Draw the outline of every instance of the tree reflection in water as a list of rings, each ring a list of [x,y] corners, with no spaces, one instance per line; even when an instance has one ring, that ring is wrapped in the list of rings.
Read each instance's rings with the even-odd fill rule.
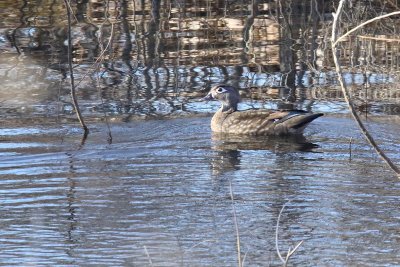
[[[167,116],[180,116],[206,111],[206,107],[192,104],[204,89],[215,83],[229,83],[245,91],[253,88],[265,92],[257,98],[252,93],[245,99],[275,106],[290,103],[295,106],[305,106],[318,109],[312,100],[342,103],[342,97],[336,85],[329,43],[331,16],[333,4],[329,1],[294,2],[276,1],[256,1],[248,5],[235,1],[178,2],[174,1],[88,1],[70,2],[76,16],[73,24],[74,68],[76,78],[79,83],[79,96],[85,117],[102,118],[103,112],[120,120],[128,120],[133,118]],[[0,62],[3,84],[1,95],[5,111],[25,105],[32,109],[27,115],[62,115],[68,117],[69,110],[63,109],[70,104],[66,63],[66,19],[63,4],[43,0],[39,10],[35,1],[16,1],[5,0],[8,14],[0,24],[0,48],[2,52]],[[394,83],[398,77],[398,46],[389,42],[359,37],[373,32],[388,36],[395,35],[396,20],[384,20],[385,26],[375,25],[361,30],[359,36],[351,36],[341,44],[341,61],[347,68],[346,81],[354,85],[354,94],[361,96],[359,107],[379,103],[379,110],[390,114],[397,113],[399,92]],[[394,7],[377,3],[369,5],[357,0],[347,13],[345,24],[350,26],[384,11],[390,12]],[[383,106],[388,104],[396,107],[388,109]],[[43,104],[50,108],[42,111]]]

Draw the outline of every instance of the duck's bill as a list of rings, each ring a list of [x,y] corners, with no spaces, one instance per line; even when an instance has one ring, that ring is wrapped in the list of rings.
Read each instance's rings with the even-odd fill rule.
[[[210,94],[208,94],[200,100],[203,101],[204,101],[208,102],[212,100],[214,100],[214,97],[213,99],[212,94],[208,93]]]

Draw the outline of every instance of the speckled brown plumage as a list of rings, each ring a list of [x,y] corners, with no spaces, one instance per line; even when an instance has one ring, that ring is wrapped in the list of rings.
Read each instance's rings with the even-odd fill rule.
[[[240,100],[239,94],[233,87],[225,85],[218,85],[213,87],[204,99],[208,101],[211,100],[219,100],[222,104],[220,109],[215,113],[211,121],[211,128],[213,132],[234,134],[251,135],[278,135],[301,134],[306,126],[315,119],[323,115],[322,113],[314,114],[299,110],[271,111],[272,110],[256,110],[238,111],[237,106]]]

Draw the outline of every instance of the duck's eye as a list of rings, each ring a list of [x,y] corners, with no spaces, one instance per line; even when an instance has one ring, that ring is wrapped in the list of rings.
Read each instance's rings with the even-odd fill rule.
[[[219,93],[223,93],[227,91],[227,90],[221,87],[220,87],[216,89],[216,92]]]

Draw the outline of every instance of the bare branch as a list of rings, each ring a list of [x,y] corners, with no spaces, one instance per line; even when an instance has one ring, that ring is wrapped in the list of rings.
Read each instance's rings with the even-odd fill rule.
[[[84,131],[84,137],[82,142],[83,144],[89,132],[89,130],[86,125],[83,119],[79,106],[77,99],[74,81],[73,69],[72,64],[72,37],[71,30],[72,32],[71,25],[71,9],[70,4],[68,0],[64,0],[64,2],[66,6],[68,22],[68,62],[70,78],[71,88],[71,95],[74,107],[75,110],[79,121]]]
[[[280,252],[278,243],[279,239],[278,232],[279,234],[279,225],[281,216],[285,208],[290,202],[290,200],[284,204],[281,209],[278,216],[277,220],[275,236],[276,250],[279,258],[283,264],[283,266],[287,266],[288,263],[290,258],[296,251],[301,245],[304,241],[305,240],[300,241],[292,250],[289,246],[285,259],[283,257]]]
[[[279,238],[278,237],[279,227],[280,219],[284,209],[289,202],[290,204],[290,201],[289,201],[283,205],[279,213],[277,220],[275,236],[275,241],[276,249],[278,256],[284,265],[286,261],[285,260],[282,256],[279,250],[279,246],[278,242]]]
[[[339,42],[352,33],[357,30],[368,24],[377,20],[378,20],[395,15],[396,15],[400,14],[400,11],[396,11],[396,12],[389,13],[381,16],[376,17],[365,22],[357,26],[344,34],[337,39],[336,40],[332,40],[333,42],[332,47],[335,47],[337,44]],[[334,17],[334,23],[333,21],[334,26],[337,26],[337,17],[339,16],[342,9],[342,5],[340,5],[343,1],[340,2],[336,15]]]
[[[234,204],[234,199],[233,195],[232,184],[230,180],[230,194],[232,205],[234,220],[235,229],[236,233],[237,254],[238,260],[238,266],[240,267],[244,266],[242,265],[241,254],[240,237],[238,224],[237,221],[236,210]]]
[[[352,32],[354,32],[354,29],[357,29],[369,23],[378,19],[390,16],[396,14],[400,14],[400,12],[395,12],[382,16],[377,17],[362,24],[338,38],[337,37],[339,21],[345,0],[340,0],[337,11],[334,17],[332,28],[332,38],[331,36],[333,58],[334,60],[336,71],[338,75],[338,80],[341,86],[345,101],[347,102],[350,111],[353,117],[356,121],[360,129],[369,143],[374,148],[376,152],[386,163],[398,176],[400,179],[400,170],[390,159],[379,147],[372,136],[365,127],[356,111],[356,110],[350,98],[350,94],[343,80],[342,70],[338,59],[336,45],[339,41]]]
[[[291,251],[290,247],[287,255],[286,258],[286,264],[289,260],[289,259],[301,245],[304,241],[304,240],[300,241]]]
[[[149,263],[151,267],[153,266],[153,263],[149,253],[146,246],[144,246],[144,250],[148,259]]]
[[[369,39],[374,40],[388,42],[400,42],[400,39],[386,38],[376,37],[360,35],[357,35],[357,38],[365,39]]]

